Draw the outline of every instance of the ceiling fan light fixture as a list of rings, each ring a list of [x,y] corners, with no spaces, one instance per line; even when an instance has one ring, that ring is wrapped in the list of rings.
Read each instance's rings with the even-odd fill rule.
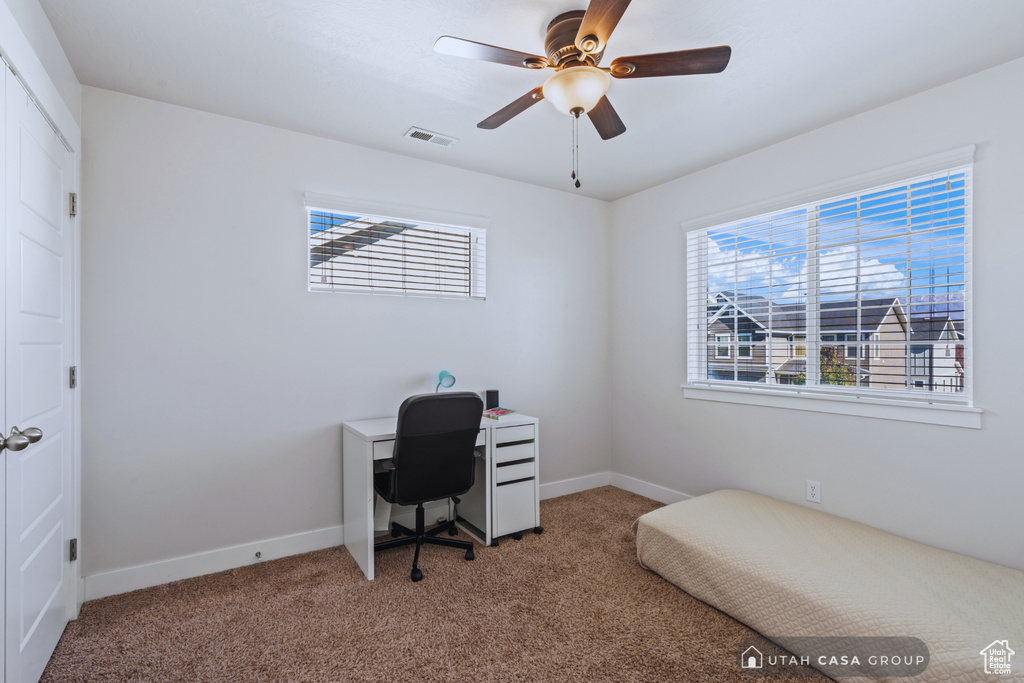
[[[543,85],[544,98],[548,101],[560,112],[571,115],[573,109],[580,108],[586,113],[593,109],[609,89],[611,80],[607,72],[593,66],[578,66],[563,69],[551,75]]]

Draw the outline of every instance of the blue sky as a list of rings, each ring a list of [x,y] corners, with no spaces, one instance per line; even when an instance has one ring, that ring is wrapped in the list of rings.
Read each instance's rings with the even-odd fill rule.
[[[802,302],[806,296],[808,219],[817,207],[820,292],[823,301],[891,296],[913,296],[962,292],[964,288],[966,249],[965,218],[967,210],[965,173],[912,183],[760,217],[708,231],[708,292],[727,290],[772,298],[787,303]]]

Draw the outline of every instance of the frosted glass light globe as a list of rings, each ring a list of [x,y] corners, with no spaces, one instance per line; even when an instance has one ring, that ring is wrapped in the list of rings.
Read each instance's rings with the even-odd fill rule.
[[[570,115],[572,109],[579,107],[588,112],[596,105],[609,89],[611,80],[607,73],[595,67],[587,66],[578,66],[560,70],[549,77],[543,86],[544,97],[559,111]]]

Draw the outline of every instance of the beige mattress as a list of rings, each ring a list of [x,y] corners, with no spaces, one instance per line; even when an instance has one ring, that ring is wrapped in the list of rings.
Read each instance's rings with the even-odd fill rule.
[[[695,597],[736,618],[768,638],[800,636],[910,636],[922,639],[931,656],[927,668],[918,676],[892,680],[959,682],[1024,680],[1024,573],[894,536],[874,528],[803,507],[743,491],[725,490],[666,506],[640,517],[635,526],[639,562]],[[998,639],[1015,651],[1009,675],[986,676],[982,650]]]

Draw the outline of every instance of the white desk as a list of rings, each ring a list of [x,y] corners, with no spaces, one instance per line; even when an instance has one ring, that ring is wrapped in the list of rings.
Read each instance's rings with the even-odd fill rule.
[[[491,545],[500,536],[533,528],[540,531],[538,466],[539,452],[539,422],[537,418],[514,413],[497,419],[483,418],[477,444],[485,447],[484,457],[478,460],[474,486],[467,494],[459,497],[458,526],[485,545]],[[368,579],[374,579],[374,516],[373,461],[392,457],[398,417],[387,417],[343,423],[343,490],[344,544]]]

